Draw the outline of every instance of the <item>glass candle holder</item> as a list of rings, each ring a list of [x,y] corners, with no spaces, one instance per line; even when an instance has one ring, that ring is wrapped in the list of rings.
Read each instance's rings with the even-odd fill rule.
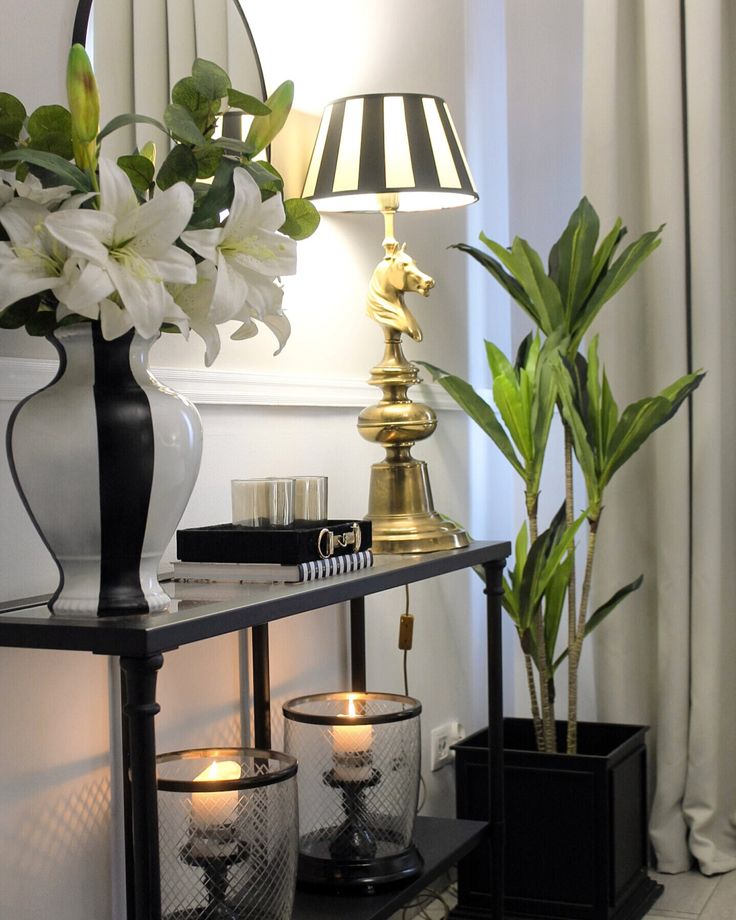
[[[327,520],[328,514],[328,478],[324,476],[295,476],[294,481],[294,523],[301,526],[315,522],[321,522]]]
[[[251,749],[223,748],[186,750],[157,756],[157,772],[162,913],[164,920],[291,920],[295,888],[298,844],[296,765],[294,758],[280,752]]]
[[[263,479],[231,480],[232,502],[232,523],[254,527],[286,527],[294,523],[294,480],[290,478],[267,478]]]
[[[420,703],[413,698],[391,694],[339,692],[305,696],[287,702],[283,707],[285,749],[300,762],[298,782],[300,818],[298,879],[307,885],[347,889],[369,889],[408,878],[421,871],[422,860],[412,841],[418,799],[420,770]]]

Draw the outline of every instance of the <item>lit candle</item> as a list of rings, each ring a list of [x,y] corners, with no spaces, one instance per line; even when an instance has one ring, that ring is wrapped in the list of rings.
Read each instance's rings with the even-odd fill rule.
[[[227,824],[232,817],[238,801],[238,790],[230,791],[214,791],[192,792],[192,822],[196,827],[203,828]],[[216,781],[240,779],[241,775],[241,767],[239,763],[231,761],[214,761],[211,765],[196,777],[194,782],[205,781]]]
[[[372,771],[372,759],[370,751],[373,741],[373,730],[371,725],[361,724],[347,724],[343,723],[334,726],[333,733],[333,755],[335,762],[334,774],[336,779],[347,781],[363,781],[370,778]],[[355,719],[357,715],[353,696],[348,702],[348,712],[338,714],[339,719]]]

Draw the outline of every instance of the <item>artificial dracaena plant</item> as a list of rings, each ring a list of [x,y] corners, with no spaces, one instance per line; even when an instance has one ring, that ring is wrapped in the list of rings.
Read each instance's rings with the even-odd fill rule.
[[[523,340],[513,366],[493,344],[486,342],[496,412],[465,381],[429,364],[424,365],[460,406],[488,434],[524,482],[527,518],[516,539],[514,566],[504,584],[504,606],[514,621],[524,654],[537,746],[543,751],[556,751],[554,675],[562,662],[568,660],[568,695],[567,752],[577,751],[578,671],[584,638],[643,581],[641,576],[623,587],[592,613],[588,613],[596,544],[606,487],[614,474],[659,426],[668,421],[701,381],[703,373],[686,374],[656,396],[644,398],[619,412],[606,376],[599,366],[597,337],[591,341],[587,360],[578,352],[584,337],[603,305],[615,295],[660,243],[661,228],[644,234],[615,256],[625,231],[619,219],[599,244],[599,218],[584,197],[549,255],[547,272],[538,253],[518,236],[508,249],[480,234],[490,253],[462,243],[455,247],[471,255],[490,272],[535,323],[538,332]],[[565,434],[565,467],[564,502],[547,529],[540,534],[537,513],[541,473],[554,410],[559,411]],[[585,566],[578,600],[574,541],[583,521],[587,521]],[[573,486],[573,453],[582,472],[586,490],[586,507],[576,516]],[[566,599],[568,611],[567,644],[560,654],[556,647]]]

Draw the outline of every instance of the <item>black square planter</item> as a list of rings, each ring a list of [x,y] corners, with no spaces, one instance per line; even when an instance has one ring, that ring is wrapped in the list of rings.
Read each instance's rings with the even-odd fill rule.
[[[664,890],[647,875],[646,727],[598,723],[579,723],[579,753],[575,755],[537,753],[531,719],[504,719],[504,796],[506,827],[505,866],[505,917],[553,920],[640,920]],[[488,732],[483,730],[455,744],[457,818],[482,819],[488,818]],[[452,914],[453,919],[490,917],[489,854],[487,842],[461,861],[458,868],[458,905]],[[558,723],[558,746],[564,749],[565,723]]]

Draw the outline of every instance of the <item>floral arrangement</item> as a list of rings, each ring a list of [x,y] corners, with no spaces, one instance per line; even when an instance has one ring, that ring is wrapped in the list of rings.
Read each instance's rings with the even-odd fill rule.
[[[30,335],[46,336],[65,324],[99,321],[103,336],[110,341],[133,328],[146,339],[164,331],[195,332],[205,341],[208,367],[220,352],[219,324],[236,319],[240,325],[231,338],[246,339],[258,333],[257,321],[272,329],[281,351],[291,330],[283,310],[280,277],[296,273],[296,242],[315,231],[320,219],[312,205],[301,199],[283,200],[283,179],[267,161],[256,159],[283,127],[293,102],[293,83],[283,83],[265,103],[232,87],[227,73],[211,61],[195,60],[191,75],[176,83],[162,122],[136,114],[119,115],[100,130],[98,89],[87,54],[80,44],[71,48],[67,72],[68,110],[58,105],[42,106],[28,116],[22,103],[10,94],[0,92],[0,328],[25,328]],[[153,143],[115,161],[100,156],[102,141],[114,130],[132,123],[150,123],[168,135],[173,144],[158,168]],[[253,117],[245,140],[216,136],[221,114],[233,110]]]

